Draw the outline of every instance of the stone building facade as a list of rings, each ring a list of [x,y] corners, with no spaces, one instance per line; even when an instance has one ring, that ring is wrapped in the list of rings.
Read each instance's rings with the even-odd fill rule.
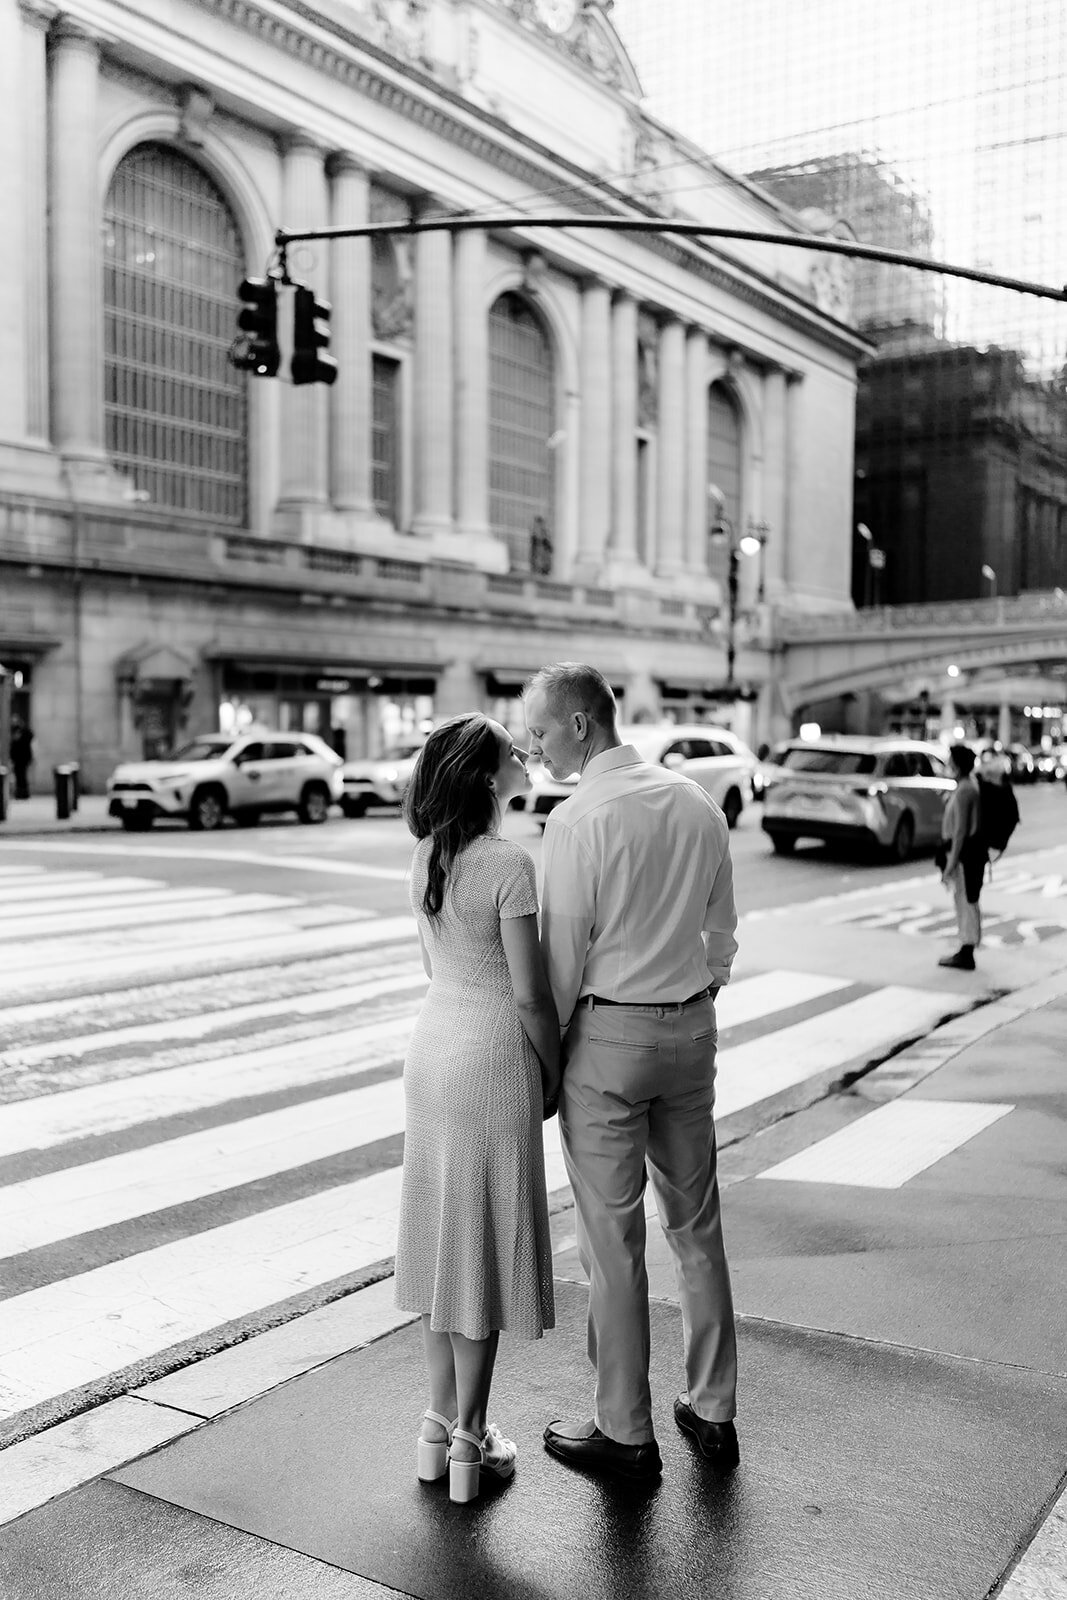
[[[601,0],[71,0],[0,0],[0,196],[7,236],[0,262],[0,653],[36,737],[38,788],[55,760],[80,758],[87,785],[99,788],[116,759],[151,753],[190,733],[254,721],[323,733],[351,755],[371,753],[419,724],[475,705],[512,718],[521,680],[543,660],[587,657],[607,670],[629,716],[704,715],[761,738],[781,725],[774,694],[775,614],[848,607],[855,365],[867,346],[811,292],[811,254],[753,243],[537,227],[538,214],[671,219],[799,233],[797,216],[643,113],[638,82]],[[456,212],[505,218],[493,229],[312,243],[290,251],[290,271],[332,302],[333,388],[249,377],[228,365],[240,279],[268,269],[276,227],[350,226]],[[764,538],[759,557],[744,557],[733,624],[724,599],[727,552],[708,541],[709,513],[736,539],[753,523]],[[726,684],[726,643],[733,626],[737,681]]]

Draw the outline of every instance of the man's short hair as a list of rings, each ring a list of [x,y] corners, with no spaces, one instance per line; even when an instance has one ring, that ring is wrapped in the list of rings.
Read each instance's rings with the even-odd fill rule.
[[[617,704],[611,686],[601,672],[591,665],[572,662],[560,662],[543,667],[530,678],[524,687],[524,696],[534,689],[543,694],[550,714],[557,722],[580,711],[599,727],[609,732],[614,732],[617,714]]]
[[[967,744],[955,743],[949,748],[949,755],[950,759],[961,773],[966,776],[971,773],[975,765],[976,758],[975,753]]]

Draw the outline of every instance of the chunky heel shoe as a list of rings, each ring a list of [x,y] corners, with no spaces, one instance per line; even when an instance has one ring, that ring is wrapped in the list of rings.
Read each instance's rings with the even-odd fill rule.
[[[466,1503],[478,1498],[480,1474],[485,1457],[485,1453],[481,1439],[466,1430],[456,1427],[453,1432],[453,1441],[462,1440],[478,1449],[478,1457],[469,1461],[456,1459],[451,1453],[450,1447],[448,1460],[450,1501],[457,1503]]]
[[[424,1414],[424,1421],[438,1425],[445,1430],[446,1438],[440,1441],[426,1440],[420,1436],[417,1443],[417,1473],[419,1481],[428,1482],[436,1481],[443,1477],[448,1469],[448,1450],[453,1434],[454,1424],[439,1414],[428,1409]]]

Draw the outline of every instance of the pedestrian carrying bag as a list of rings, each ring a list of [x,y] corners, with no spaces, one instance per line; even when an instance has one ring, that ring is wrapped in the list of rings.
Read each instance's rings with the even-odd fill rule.
[[[979,777],[978,784],[980,803],[979,833],[988,852],[999,856],[1004,852],[1020,820],[1018,807],[1013,788],[1008,782],[994,782]]]

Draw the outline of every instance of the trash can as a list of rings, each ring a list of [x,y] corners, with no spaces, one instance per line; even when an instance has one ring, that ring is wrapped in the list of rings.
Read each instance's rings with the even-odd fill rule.
[[[7,767],[0,763],[0,823],[4,822],[8,817],[11,795],[11,773]]]
[[[66,763],[53,767],[57,820],[67,820],[73,811],[77,809],[79,768],[77,763]]]

